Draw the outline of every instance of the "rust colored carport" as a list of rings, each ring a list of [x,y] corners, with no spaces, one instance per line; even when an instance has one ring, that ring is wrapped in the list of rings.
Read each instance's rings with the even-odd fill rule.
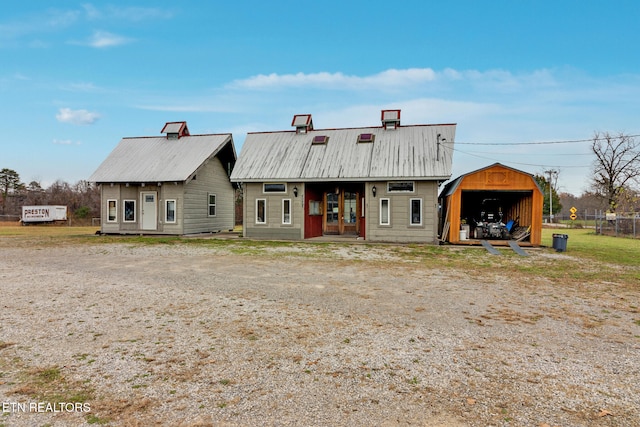
[[[450,182],[445,186],[440,195],[441,212],[440,231],[440,240],[455,244],[472,244],[480,242],[471,237],[467,239],[461,239],[460,230],[464,228],[468,230],[470,236],[474,236],[473,223],[480,211],[482,202],[487,199],[496,200],[500,203],[504,222],[511,220],[515,222],[518,232],[518,245],[539,246],[541,242],[543,199],[543,193],[532,175],[522,171],[497,163],[489,166],[461,176]],[[501,244],[500,240],[492,243]]]

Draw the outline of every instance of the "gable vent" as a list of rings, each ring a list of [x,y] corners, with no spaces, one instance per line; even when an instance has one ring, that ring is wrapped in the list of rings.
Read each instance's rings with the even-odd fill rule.
[[[167,139],[178,139],[181,137],[190,135],[186,122],[167,122],[163,128],[161,132],[162,133],[166,134]]]
[[[400,114],[401,110],[382,110],[381,114],[381,118],[382,124],[385,129],[391,130],[395,129],[400,126]]]
[[[304,114],[302,115],[294,115],[293,119],[292,124],[296,129],[296,133],[300,134],[301,133],[306,133],[309,131],[313,130],[313,126],[311,114]]]

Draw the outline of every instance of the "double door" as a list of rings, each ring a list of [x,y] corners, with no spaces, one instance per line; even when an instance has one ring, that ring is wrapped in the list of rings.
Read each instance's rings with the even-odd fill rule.
[[[362,215],[361,209],[362,201],[360,192],[337,187],[334,191],[324,193],[324,203],[325,209],[323,221],[323,234],[356,235],[360,234],[360,219]]]

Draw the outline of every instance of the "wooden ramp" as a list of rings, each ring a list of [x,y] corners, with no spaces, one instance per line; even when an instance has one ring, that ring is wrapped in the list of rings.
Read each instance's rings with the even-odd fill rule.
[[[487,249],[488,252],[493,255],[501,255],[501,253],[493,246],[486,240],[480,240],[480,242],[485,249]]]
[[[511,240],[508,242],[510,247],[518,254],[522,256],[529,256],[517,243],[516,241],[512,240]]]

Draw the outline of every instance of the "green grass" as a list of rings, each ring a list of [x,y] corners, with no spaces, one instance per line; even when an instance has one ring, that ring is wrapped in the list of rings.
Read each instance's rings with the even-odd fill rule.
[[[95,235],[99,228],[90,226],[80,227],[56,226],[52,225],[42,225],[22,226],[4,223],[0,223],[0,237],[35,237],[39,238],[54,237],[63,237],[67,238],[71,237]]]
[[[640,285],[640,239],[596,235],[592,229],[542,229],[542,247],[533,252],[558,256],[522,258],[508,248],[499,248],[503,256],[492,256],[480,247],[423,245],[417,244],[400,245],[335,243],[325,242],[302,242],[206,238],[171,236],[125,236],[115,235],[103,236],[95,235],[96,227],[49,227],[35,226],[25,227],[0,225],[0,247],[28,247],[36,250],[53,246],[90,244],[159,245],[195,245],[239,256],[290,257],[317,261],[359,263],[371,262],[391,267],[404,263],[417,263],[426,268],[473,272],[484,277],[498,273],[512,276],[516,280],[548,279],[557,282],[567,282],[586,283],[596,281]],[[343,259],[344,246],[350,247],[354,253],[371,251],[391,257],[394,261],[367,261],[366,256]],[[568,234],[567,252],[556,254],[552,247],[553,233]]]
[[[582,257],[586,259],[593,260],[625,266],[638,266],[640,263],[640,239],[636,239],[624,237],[617,237],[597,235],[593,229],[543,229],[542,238],[542,244],[546,246],[552,246],[553,234],[565,234],[568,236],[567,243],[567,254]]]

